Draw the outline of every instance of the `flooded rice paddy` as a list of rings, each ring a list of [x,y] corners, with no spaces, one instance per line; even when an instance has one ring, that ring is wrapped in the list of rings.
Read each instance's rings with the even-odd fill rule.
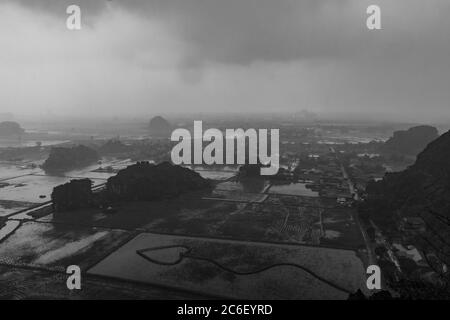
[[[166,286],[208,294],[241,299],[347,299],[347,294],[318,278],[331,279],[336,286],[353,292],[364,286],[365,277],[362,263],[353,251],[296,246],[241,242],[237,241],[173,236],[144,233],[127,243],[89,270],[87,273]],[[275,266],[275,264],[297,264],[314,271],[313,275],[298,268],[287,265]],[[180,259],[179,252],[188,247],[192,258]],[[142,253],[153,261],[150,261],[137,254],[136,250],[151,249]],[[274,266],[262,272],[252,273],[262,268]],[[164,253],[164,246],[175,246],[168,249]],[[250,274],[235,274],[234,272]],[[212,264],[210,260],[217,262]]]

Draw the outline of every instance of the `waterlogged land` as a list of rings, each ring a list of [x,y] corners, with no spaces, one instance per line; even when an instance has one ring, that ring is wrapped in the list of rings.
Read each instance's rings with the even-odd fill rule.
[[[250,299],[346,299],[349,292],[353,292],[364,286],[365,281],[363,265],[354,252],[345,250],[279,245],[270,245],[257,243],[160,235],[143,233],[126,244],[89,270],[89,274],[106,276],[172,287],[184,290],[192,290],[198,293],[231,298]],[[142,255],[136,254],[137,250],[143,250]],[[184,251],[184,258],[178,259]]]
[[[358,228],[353,220],[351,208],[331,206],[319,198],[268,193],[270,182],[255,181],[251,188],[247,180],[244,187],[240,182],[228,181],[217,184],[215,189],[208,193],[189,195],[165,201],[143,202],[123,202],[114,205],[114,214],[107,214],[98,209],[85,209],[67,213],[50,214],[39,219],[39,221],[123,229],[132,231],[137,230],[171,234],[190,235],[256,241],[294,243],[356,249],[360,249],[363,244]]]
[[[305,173],[301,181],[273,181],[266,179],[236,179],[237,167],[219,167],[197,166],[193,168],[204,177],[215,181],[211,191],[185,195],[177,199],[149,202],[126,202],[114,204],[112,214],[95,208],[55,214],[47,204],[53,187],[74,178],[90,178],[98,185],[132,162],[128,159],[118,160],[113,158],[102,160],[102,165],[96,164],[60,175],[49,175],[38,168],[9,164],[10,168],[0,171],[0,215],[7,219],[0,222],[0,268],[11,270],[0,275],[0,281],[22,280],[24,284],[16,294],[20,297],[31,297],[36,293],[27,289],[26,283],[37,282],[37,292],[44,297],[66,297],[65,288],[60,282],[65,267],[70,264],[80,265],[83,271],[89,270],[86,280],[91,287],[79,297],[151,297],[156,296],[211,297],[219,293],[228,297],[258,298],[345,299],[350,291],[355,291],[363,280],[365,259],[364,243],[353,217],[354,212],[348,205],[337,203],[334,194],[344,194],[349,192],[339,166],[333,165],[326,175],[338,181],[319,187],[320,175]],[[136,250],[159,244],[190,246],[203,260],[187,260],[172,267],[154,265],[136,254]],[[150,254],[158,259],[178,259],[180,248]],[[153,288],[153,294],[139,296],[139,286]],[[286,170],[294,171],[295,165],[285,165]],[[265,267],[270,267],[263,272],[251,273]],[[50,283],[40,286],[44,278]],[[166,288],[156,290],[154,284]],[[137,292],[126,291],[135,286]],[[102,285],[106,291],[98,293]],[[124,294],[119,294],[121,286]]]
[[[267,180],[249,180],[239,183],[235,178],[219,181],[210,193],[189,195],[171,201],[118,203],[113,214],[107,214],[98,209],[83,210],[56,214],[45,208],[10,216],[13,222],[2,226],[0,232],[5,239],[0,247],[1,265],[35,267],[62,272],[67,265],[76,264],[89,271],[89,277],[104,276],[115,278],[124,283],[131,280],[146,284],[159,284],[173,290],[191,291],[193,296],[212,296],[219,291],[229,297],[258,298],[297,298],[302,299],[321,298],[346,299],[348,291],[359,289],[364,269],[361,261],[357,234],[348,242],[346,229],[351,222],[351,213],[348,208],[337,209],[329,202],[318,197],[302,196],[294,184],[294,190],[278,188],[275,193],[271,193],[273,185]],[[258,274],[243,276],[224,271],[213,264],[196,261],[186,261],[172,268],[151,265],[135,256],[136,250],[146,246],[174,243],[195,246],[201,256],[218,261],[228,268],[239,271],[249,271],[274,264],[283,263],[299,264],[312,270],[315,276],[296,267],[280,266]],[[177,237],[144,234],[127,244],[128,240],[143,232],[154,232],[181,236]],[[354,268],[354,273],[341,272],[339,268]],[[173,259],[173,253],[162,253],[167,258]],[[338,289],[327,283],[325,279],[337,284]],[[107,295],[114,296],[114,290]],[[201,238],[190,238],[189,235]]]
[[[58,174],[49,174],[45,172],[37,166],[43,161],[33,162],[33,167],[27,161],[9,162],[0,162],[0,216],[7,216],[20,211],[37,206],[38,205],[50,201],[52,191],[55,186],[66,183],[72,179],[83,178],[89,178],[93,181],[94,187],[104,184],[109,177],[119,170],[132,163],[130,159],[121,160],[110,158],[103,158],[101,164],[95,164],[78,169]],[[99,167],[103,168],[110,167],[110,172],[103,171],[99,172]]]
[[[123,231],[107,230],[85,227],[80,227],[57,224],[42,223],[36,222],[22,222],[11,219],[0,231],[0,264],[24,266],[33,266],[50,269],[63,270],[69,265],[77,263],[83,270],[103,256],[110,250],[127,239],[129,234]]]

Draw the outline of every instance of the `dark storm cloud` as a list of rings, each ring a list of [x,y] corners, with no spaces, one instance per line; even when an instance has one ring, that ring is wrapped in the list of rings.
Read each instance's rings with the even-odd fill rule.
[[[191,54],[198,56],[203,59],[227,63],[245,64],[255,60],[286,61],[302,58],[327,54],[326,48],[321,48],[314,40],[314,36],[320,30],[324,33],[329,33],[334,27],[328,23],[323,24],[319,19],[317,24],[312,23],[314,19],[320,18],[320,11],[330,5],[338,7],[332,1],[256,0],[229,0],[225,1],[217,0],[206,1],[198,0],[178,0],[168,1],[160,0],[147,2],[131,2],[128,7],[135,8],[141,6],[145,7],[144,12],[167,21],[168,26],[185,41],[191,45]],[[324,34],[323,39],[327,42],[333,38],[330,34]],[[336,43],[336,54],[340,49],[341,45]],[[345,5],[345,0],[340,3]]]
[[[436,117],[449,114],[450,91],[446,88],[450,82],[450,39],[450,2],[446,0],[161,0],[0,0],[10,5],[8,10],[0,11],[0,36],[7,50],[0,52],[1,81],[15,91],[29,81],[29,91],[36,91],[34,102],[48,105],[48,95],[42,94],[42,87],[52,93],[56,85],[62,92],[54,98],[56,106],[61,97],[68,97],[75,87],[80,92],[76,99],[65,101],[65,108],[75,110],[74,101],[98,106],[99,110],[107,106],[120,111],[119,101],[131,99],[143,110],[149,103],[178,111],[185,105],[202,110],[210,110],[211,104],[217,108],[253,111],[279,109],[293,110],[310,108],[325,112],[331,111],[390,112],[395,116]],[[65,28],[65,8],[71,4],[81,5],[84,30],[79,33],[69,33]],[[366,27],[366,7],[376,3],[381,7],[382,31],[369,31]],[[8,31],[8,22],[20,18],[19,36]],[[29,70],[44,75],[39,81],[40,92],[37,88]],[[6,91],[2,94],[20,108],[14,94],[7,95]],[[70,70],[71,78],[65,77]]]
[[[302,58],[344,54],[350,49],[347,38],[343,39],[341,35],[349,35],[353,33],[351,29],[359,26],[345,23],[346,16],[335,19],[347,1],[317,0],[300,1],[296,0],[147,0],[77,0],[18,0],[22,4],[36,10],[40,10],[61,16],[69,4],[79,4],[84,16],[90,24],[109,5],[125,9],[149,19],[155,19],[162,22],[187,45],[186,61],[199,60],[244,64],[257,60],[280,61],[287,61]],[[360,23],[357,18],[356,23]]]
[[[19,0],[22,4],[57,14],[63,12],[68,4],[79,4],[89,21],[99,14],[109,5],[125,9],[149,19],[155,19],[165,24],[173,34],[186,43],[186,61],[209,61],[225,63],[247,64],[256,60],[277,61],[288,61],[300,59],[343,58],[359,57],[365,55],[375,56],[381,52],[383,57],[397,58],[410,53],[412,48],[418,51],[431,51],[435,48],[443,47],[440,38],[448,35],[449,24],[446,19],[450,13],[447,0],[434,0],[430,1],[414,0],[393,1],[303,0],[114,0],[110,1],[104,0]],[[386,31],[377,35],[369,33],[365,27],[366,11],[368,4],[380,4],[382,10],[383,26]],[[419,24],[420,30],[416,37],[414,33]],[[447,43],[443,49],[449,49]]]

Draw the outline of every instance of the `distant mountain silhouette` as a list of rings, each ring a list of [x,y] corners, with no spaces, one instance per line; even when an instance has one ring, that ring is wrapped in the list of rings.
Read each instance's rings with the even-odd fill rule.
[[[371,212],[371,218],[388,227],[393,221],[397,224],[407,217],[415,219],[420,217],[426,228],[425,232],[419,236],[419,240],[422,244],[423,248],[435,252],[441,261],[446,261],[450,266],[450,130],[432,142],[418,155],[415,163],[404,171],[396,173],[387,173],[382,181],[369,183],[367,188],[368,198],[365,205],[365,209]]]
[[[160,116],[155,116],[157,117],[152,118],[149,123],[149,130],[150,134],[152,137],[163,138],[169,138],[171,134],[172,129],[171,126],[167,120]]]
[[[395,153],[407,155],[411,155],[415,156],[425,148],[427,144],[434,140],[438,138],[439,134],[437,129],[431,126],[422,125],[424,126],[419,126],[413,127],[407,130],[395,131],[392,138],[388,139],[382,147],[383,152],[391,153]]]
[[[0,122],[0,137],[4,137],[19,136],[23,134],[24,134],[25,130],[21,128],[21,127],[18,123],[11,121],[3,121],[5,122]]]

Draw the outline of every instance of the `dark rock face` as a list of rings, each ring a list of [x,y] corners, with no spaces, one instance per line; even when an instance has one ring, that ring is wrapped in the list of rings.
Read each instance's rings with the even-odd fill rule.
[[[165,162],[155,165],[148,162],[139,162],[120,171],[117,175],[108,179],[106,187],[107,196],[111,199],[130,201],[149,201],[175,197],[185,193],[209,188],[210,184],[209,180],[203,178],[195,171]]]
[[[6,121],[4,122],[0,122],[0,137],[4,137],[19,136],[23,134],[24,134],[25,130],[21,128],[21,127],[18,123],[10,121]]]
[[[427,144],[439,137],[438,130],[431,126],[418,126],[402,131],[396,131],[393,136],[383,145],[382,150],[383,152],[400,154],[411,155],[415,156],[425,148]]]
[[[53,205],[53,209],[57,212],[61,212],[74,210],[84,208],[88,208],[93,204],[92,181],[89,179],[81,179],[79,180],[72,180],[68,183],[55,187],[51,195]]]
[[[167,120],[159,116],[156,116],[150,120],[149,126],[149,130],[150,134],[152,137],[163,138],[169,138],[171,134],[172,129],[171,126]]]
[[[94,150],[88,147],[81,145],[74,147],[70,148],[58,147],[52,148],[49,156],[42,166],[45,171],[64,171],[69,170],[80,167],[86,166],[95,162],[99,159],[98,153]]]
[[[380,220],[380,224],[385,220],[390,219],[396,222],[406,217],[414,219],[419,218],[424,221],[426,231],[419,235],[419,239],[422,243],[422,249],[431,251],[436,253],[440,260],[450,264],[450,136],[450,130],[428,145],[417,157],[415,164],[402,172],[387,174],[382,181],[369,183],[367,188],[368,198],[365,206],[372,211],[371,218]]]

